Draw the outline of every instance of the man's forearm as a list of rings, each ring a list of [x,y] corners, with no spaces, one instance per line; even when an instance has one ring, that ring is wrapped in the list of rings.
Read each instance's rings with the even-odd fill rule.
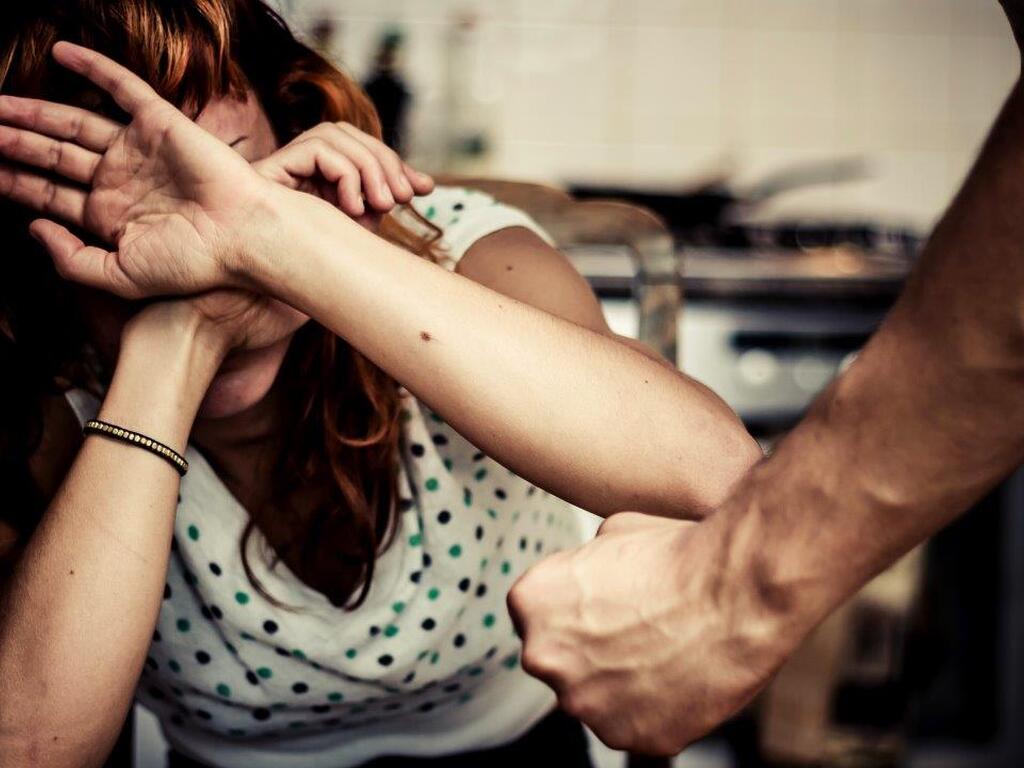
[[[776,610],[798,614],[797,623],[811,625],[892,561],[952,520],[1024,459],[1024,90],[1016,86],[967,181],[933,235],[898,304],[856,362],[816,403],[805,420],[783,441],[775,455],[752,472],[718,516],[730,563],[746,570],[759,594]]]

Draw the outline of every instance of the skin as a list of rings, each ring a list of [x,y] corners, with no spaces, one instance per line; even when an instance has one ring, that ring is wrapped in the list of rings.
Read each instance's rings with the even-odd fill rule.
[[[179,450],[193,432],[225,462],[229,482],[244,492],[260,480],[246,473],[237,434],[259,435],[274,419],[274,389],[255,371],[280,367],[275,348],[310,317],[342,337],[426,403],[475,444],[519,475],[603,515],[625,507],[697,517],[720,502],[760,452],[722,401],[651,354],[609,332],[593,294],[560,254],[523,229],[501,231],[477,243],[453,274],[378,238],[354,219],[408,198],[423,179],[369,137],[345,125],[326,126],[254,164],[228,147],[227,118],[212,133],[194,124],[130,72],[92,51],[60,42],[53,50],[58,62],[110,92],[133,120],[125,127],[60,105],[0,96],[0,155],[22,166],[0,165],[0,193],[44,212],[31,227],[65,279],[130,300],[179,295],[187,298],[149,305],[123,325],[114,376],[98,416],[154,436]],[[80,448],[4,591],[0,622],[0,751],[15,764],[89,765],[102,763],[130,704],[160,604],[179,478],[160,458],[114,441],[88,438]],[[86,229],[102,244],[86,245],[56,220]],[[42,167],[77,184],[47,181],[25,166]],[[352,192],[354,168],[368,208]],[[85,656],[93,660],[84,673],[75,661]]]
[[[610,517],[596,540],[574,551],[556,555],[531,569],[513,589],[508,602],[524,639],[524,667],[554,687],[564,708],[583,719],[610,746],[667,755],[676,753],[749,702],[818,623],[880,571],[956,517],[1024,460],[1024,260],[1024,84],[1016,83],[968,179],[932,235],[898,303],[855,363],[827,390],[771,457],[753,468],[715,513],[696,525],[629,514]],[[1003,3],[1019,42],[1024,25],[1024,2]]]

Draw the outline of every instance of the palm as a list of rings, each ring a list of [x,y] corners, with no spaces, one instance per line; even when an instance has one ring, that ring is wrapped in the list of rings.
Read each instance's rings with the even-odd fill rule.
[[[220,253],[227,231],[246,215],[245,196],[238,193],[258,177],[245,161],[168,104],[158,100],[140,110],[105,151],[94,171],[93,186],[85,202],[83,225],[115,246],[113,266],[142,294],[194,292],[213,287],[220,281]]]
[[[300,312],[281,302],[266,296],[240,290],[216,290],[190,300],[194,307],[229,340],[231,348],[242,349],[258,349],[267,347],[287,337],[304,324],[308,318]]]

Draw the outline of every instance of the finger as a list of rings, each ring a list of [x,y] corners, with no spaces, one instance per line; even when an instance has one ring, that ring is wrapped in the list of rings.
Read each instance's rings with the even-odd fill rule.
[[[43,169],[80,183],[90,184],[96,169],[102,156],[70,142],[57,140],[34,132],[0,125],[0,156],[27,165]]]
[[[403,161],[402,166],[406,177],[410,182],[416,195],[425,195],[433,191],[435,184],[434,180],[430,175],[421,172],[411,167]]]
[[[144,105],[160,98],[155,91],[143,80],[128,69],[96,51],[61,40],[53,46],[53,57],[63,66],[83,76],[108,93],[123,110],[133,115]]]
[[[361,131],[347,123],[338,123],[339,127],[346,133],[365,147],[370,150],[384,169],[391,189],[400,192],[395,196],[399,202],[406,203],[410,201],[414,195],[412,185],[405,175],[402,162],[397,153],[381,141]]]
[[[32,222],[29,229],[31,235],[46,248],[52,259],[59,275],[68,280],[84,285],[104,290],[126,298],[141,298],[120,267],[115,253],[96,247],[87,245],[65,227],[53,221],[39,219]]]
[[[27,98],[3,95],[0,99],[0,121],[60,139],[72,141],[92,151],[101,153],[106,151],[123,128],[120,124],[86,110],[62,104]]]
[[[294,145],[300,173],[310,176],[317,173],[335,186],[339,205],[346,214],[353,217],[360,217],[366,212],[361,192],[360,172],[357,166],[345,155],[337,151],[327,142],[319,138],[311,138],[307,141]],[[308,145],[314,147],[310,156]]]
[[[387,213],[394,207],[400,195],[398,190],[393,188],[386,171],[377,157],[370,149],[343,131],[335,124],[324,124],[312,130],[315,135],[332,146],[347,157],[359,170],[362,187],[367,201],[377,211]]]
[[[0,197],[6,198],[40,212],[63,220],[75,226],[83,226],[85,205],[87,197],[85,192],[68,185],[60,184],[31,172],[18,170],[0,164]]]

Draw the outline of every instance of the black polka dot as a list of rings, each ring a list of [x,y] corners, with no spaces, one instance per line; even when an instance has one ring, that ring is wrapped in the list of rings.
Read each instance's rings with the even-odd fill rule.
[[[148,692],[151,697],[157,700],[164,700],[165,696],[162,690],[154,686],[149,688]]]
[[[200,650],[195,653],[195,657],[198,662],[203,665],[208,664],[211,660],[210,654],[202,650]]]
[[[452,206],[454,211],[460,211],[464,209],[464,204],[461,202],[457,202]]]
[[[283,657],[291,657],[291,653],[288,650],[281,647],[274,647],[277,654]]]
[[[212,720],[212,715],[208,711],[201,709],[196,709],[195,712],[196,716],[204,720]]]
[[[201,608],[201,614],[205,619],[210,620],[212,619],[212,613],[207,605],[203,605]]]
[[[399,511],[404,512],[410,510],[413,506],[413,500],[410,498],[400,498],[398,505]]]
[[[184,691],[176,686],[171,686],[170,689],[175,696],[180,697],[184,697]]]
[[[536,553],[540,553],[542,551],[543,547],[543,541],[539,540],[535,543],[535,551]]]
[[[478,541],[483,539],[484,535],[484,529],[482,526],[478,525],[475,530],[475,537]]]
[[[279,627],[278,627],[277,623],[272,620],[268,620],[263,623],[263,628],[265,632],[269,634],[273,634],[277,632]]]
[[[533,496],[536,492],[536,487],[532,486],[530,486],[527,491],[527,496]]]
[[[424,568],[429,568],[432,563],[432,559],[430,555],[424,552],[422,560]]]
[[[448,440],[446,436],[442,434],[435,434],[432,438],[434,444],[439,446],[443,446],[448,444]]]
[[[162,638],[161,634],[158,630],[154,630],[153,637],[153,642],[161,642]]]
[[[485,454],[481,452],[476,452],[472,457],[472,461],[477,462],[482,460],[485,458]]]
[[[198,582],[195,576],[191,571],[186,569],[183,572],[184,579],[187,584],[194,585]]]
[[[453,643],[455,647],[461,647],[465,645],[466,639],[465,637],[461,632],[454,637]]]
[[[220,576],[222,572],[221,567],[215,562],[209,562],[209,568],[212,574],[216,576]]]
[[[255,673],[250,670],[246,672],[246,678],[249,683],[253,685],[258,685],[259,680]]]
[[[172,590],[169,584],[165,584],[165,587],[163,595],[163,599],[167,600],[171,598],[172,594]]]
[[[378,658],[378,663],[382,666],[390,666],[394,661],[393,657],[389,654],[384,654]]]
[[[341,718],[331,718],[330,719],[326,719],[322,721],[322,725],[329,727],[337,726],[341,724]]]
[[[399,702],[390,702],[384,705],[383,709],[387,711],[395,711],[402,708],[402,704]]]
[[[176,726],[180,727],[184,725],[184,720],[181,715],[176,713],[169,718],[171,723]]]
[[[437,514],[437,519],[440,524],[448,524],[452,518],[450,511],[446,510],[442,510]]]
[[[504,501],[507,497],[507,494],[505,490],[500,488],[496,488],[494,492],[495,496],[499,499]]]
[[[447,693],[451,693],[459,690],[462,686],[458,683],[452,683],[443,687],[443,691]]]
[[[215,605],[210,605],[210,611],[212,615],[215,619],[219,620],[223,618],[223,612],[219,607]]]
[[[410,581],[417,584],[420,582],[422,575],[422,571],[414,571],[410,576]]]
[[[269,709],[260,707],[252,710],[252,715],[256,720],[263,721],[267,720],[271,717],[271,713]]]
[[[433,618],[427,617],[421,624],[421,628],[426,631],[431,631],[436,627],[436,623]]]
[[[423,445],[418,443],[413,443],[410,447],[411,453],[416,457],[422,457],[425,453],[425,449]]]
[[[496,548],[500,549],[503,546],[504,542],[504,536],[500,536],[502,537],[499,537],[496,543]]]
[[[172,536],[172,538],[170,546],[171,551],[178,551],[179,547],[176,537]]]
[[[412,682],[415,678],[415,672],[409,672],[402,680],[403,684],[408,684]]]
[[[466,592],[470,589],[471,581],[467,576],[459,581],[458,587],[462,592]]]
[[[526,537],[522,537],[519,542],[519,546],[520,550],[526,550],[528,545],[528,541]]]
[[[146,666],[150,669],[154,670],[154,671],[158,670],[159,666],[155,659],[151,657],[147,657],[146,662]]]
[[[330,706],[323,704],[320,704],[311,706],[311,711],[318,714],[322,714],[326,713],[330,711]]]
[[[302,694],[307,693],[309,689],[307,684],[303,682],[297,682],[292,685],[292,691],[296,694]]]
[[[491,647],[487,652],[485,658],[490,659],[496,655],[498,651],[498,647]]]
[[[487,593],[487,585],[482,583],[477,586],[476,593],[477,598],[482,597]]]
[[[425,702],[418,707],[419,712],[429,712],[435,708],[435,703],[431,702]]]
[[[377,625],[372,625],[369,629],[369,634],[371,637],[375,637],[380,634],[380,629]]]

